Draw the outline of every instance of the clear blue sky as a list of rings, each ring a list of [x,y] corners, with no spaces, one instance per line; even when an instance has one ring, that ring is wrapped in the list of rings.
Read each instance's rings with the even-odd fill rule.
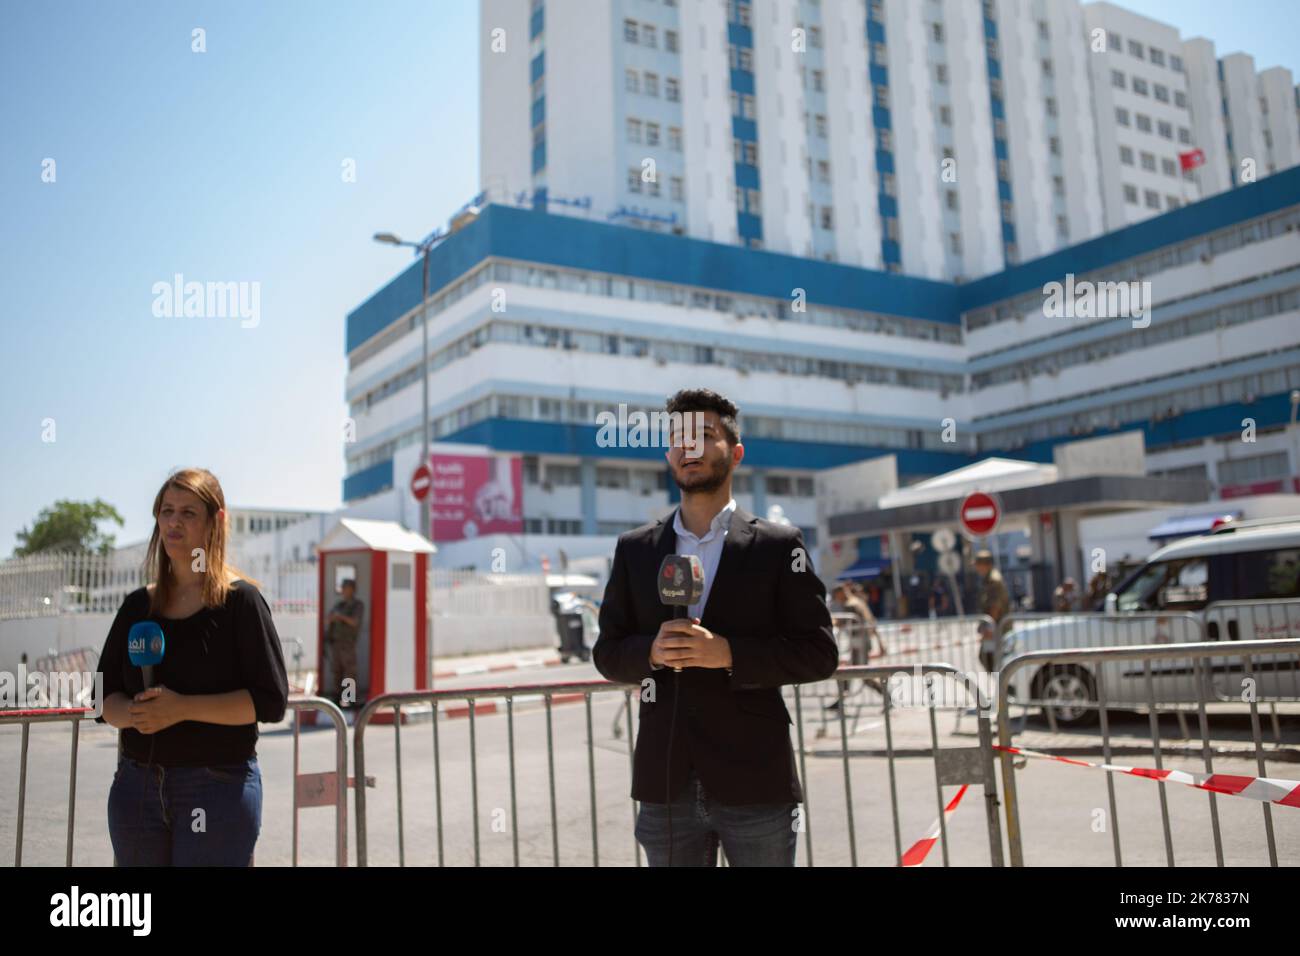
[[[194,464],[210,468],[222,482],[229,503],[244,506],[333,508],[341,502],[345,314],[409,263],[411,252],[372,243],[376,230],[419,238],[477,191],[477,5],[472,2],[84,2],[6,3],[0,13],[0,271],[3,276],[3,346],[0,350],[0,556],[11,554],[16,532],[56,499],[107,499],[127,518],[119,544],[148,536],[153,495],[172,467]],[[178,273],[202,281],[257,281],[261,283],[260,325],[241,329],[239,319],[154,317],[152,287]],[[57,161],[57,183],[41,183],[41,163],[47,156]],[[191,53],[191,30],[205,28],[207,53]],[[342,182],[343,159],[356,159],[357,182]],[[42,419],[55,419],[55,443],[42,442]]]
[[[374,245],[369,236],[380,229],[418,238],[477,191],[477,4],[469,0],[345,2],[9,2],[0,14],[0,269],[5,307],[0,365],[0,556],[10,553],[16,531],[57,498],[111,501],[127,518],[120,544],[148,536],[152,495],[171,468],[195,463],[220,477],[231,505],[330,508],[341,503],[345,315],[408,263],[407,252]],[[1280,64],[1300,73],[1295,0],[1130,0],[1122,5],[1215,41],[1220,54],[1244,49],[1261,68]],[[154,317],[152,285],[179,273],[192,280],[260,282],[260,325],[246,330],[237,319]],[[191,30],[205,28],[207,53],[191,53]],[[355,158],[358,182],[342,182],[341,163]],[[57,183],[40,181],[45,158],[57,162]],[[55,419],[56,442],[42,442],[42,420]]]

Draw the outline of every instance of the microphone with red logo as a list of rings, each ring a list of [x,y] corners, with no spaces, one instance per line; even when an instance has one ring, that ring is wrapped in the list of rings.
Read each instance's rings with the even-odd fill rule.
[[[658,587],[661,603],[675,607],[675,619],[685,619],[689,617],[688,608],[702,599],[704,587],[704,575],[702,563],[697,555],[667,555],[663,560],[658,577]],[[673,667],[674,671],[681,672],[681,667]]]

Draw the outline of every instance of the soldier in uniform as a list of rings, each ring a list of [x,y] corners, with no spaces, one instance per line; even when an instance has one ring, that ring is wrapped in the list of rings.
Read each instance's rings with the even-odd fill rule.
[[[348,678],[357,679],[357,644],[364,611],[364,603],[355,597],[356,587],[354,580],[349,579],[342,582],[340,587],[341,599],[334,605],[326,619],[326,649],[330,660],[333,685],[328,696],[342,705],[343,681]]]
[[[1007,588],[1001,574],[995,567],[992,553],[986,549],[976,552],[974,563],[981,580],[978,598],[979,613],[992,619],[992,627],[982,621],[979,628],[981,640],[979,655],[981,663],[991,673],[994,668],[994,643],[999,632],[999,622],[1008,613],[1010,601]]]

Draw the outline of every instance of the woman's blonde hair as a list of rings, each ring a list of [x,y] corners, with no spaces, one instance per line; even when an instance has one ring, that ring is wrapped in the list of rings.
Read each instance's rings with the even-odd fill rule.
[[[195,494],[204,504],[209,522],[203,557],[205,578],[202,589],[202,600],[205,607],[223,606],[235,580],[243,579],[252,582],[227,561],[226,550],[228,527],[223,491],[217,478],[205,468],[187,468],[176,471],[168,477],[156,495],[152,511],[155,523],[146,553],[144,570],[146,580],[155,584],[151,594],[150,612],[155,613],[166,607],[174,586],[171,560],[163,546],[158,518],[167,488],[178,488]]]

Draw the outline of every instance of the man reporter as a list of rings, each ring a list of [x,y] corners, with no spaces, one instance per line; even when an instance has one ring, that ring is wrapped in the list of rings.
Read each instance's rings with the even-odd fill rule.
[[[667,410],[675,419],[667,460],[682,495],[681,505],[670,516],[620,535],[600,612],[600,635],[593,649],[593,662],[606,679],[643,685],[631,796],[642,803],[634,829],[651,865],[715,866],[719,842],[732,866],[794,866],[803,796],[790,739],[790,718],[780,691],[783,685],[829,679],[839,664],[823,582],[816,576],[799,528],[768,522],[739,508],[731,494],[733,473],[744,457],[734,403],[709,389],[683,389],[668,399]],[[673,619],[673,609],[661,602],[655,581],[664,556],[698,555],[704,569],[704,592],[685,619]]]

